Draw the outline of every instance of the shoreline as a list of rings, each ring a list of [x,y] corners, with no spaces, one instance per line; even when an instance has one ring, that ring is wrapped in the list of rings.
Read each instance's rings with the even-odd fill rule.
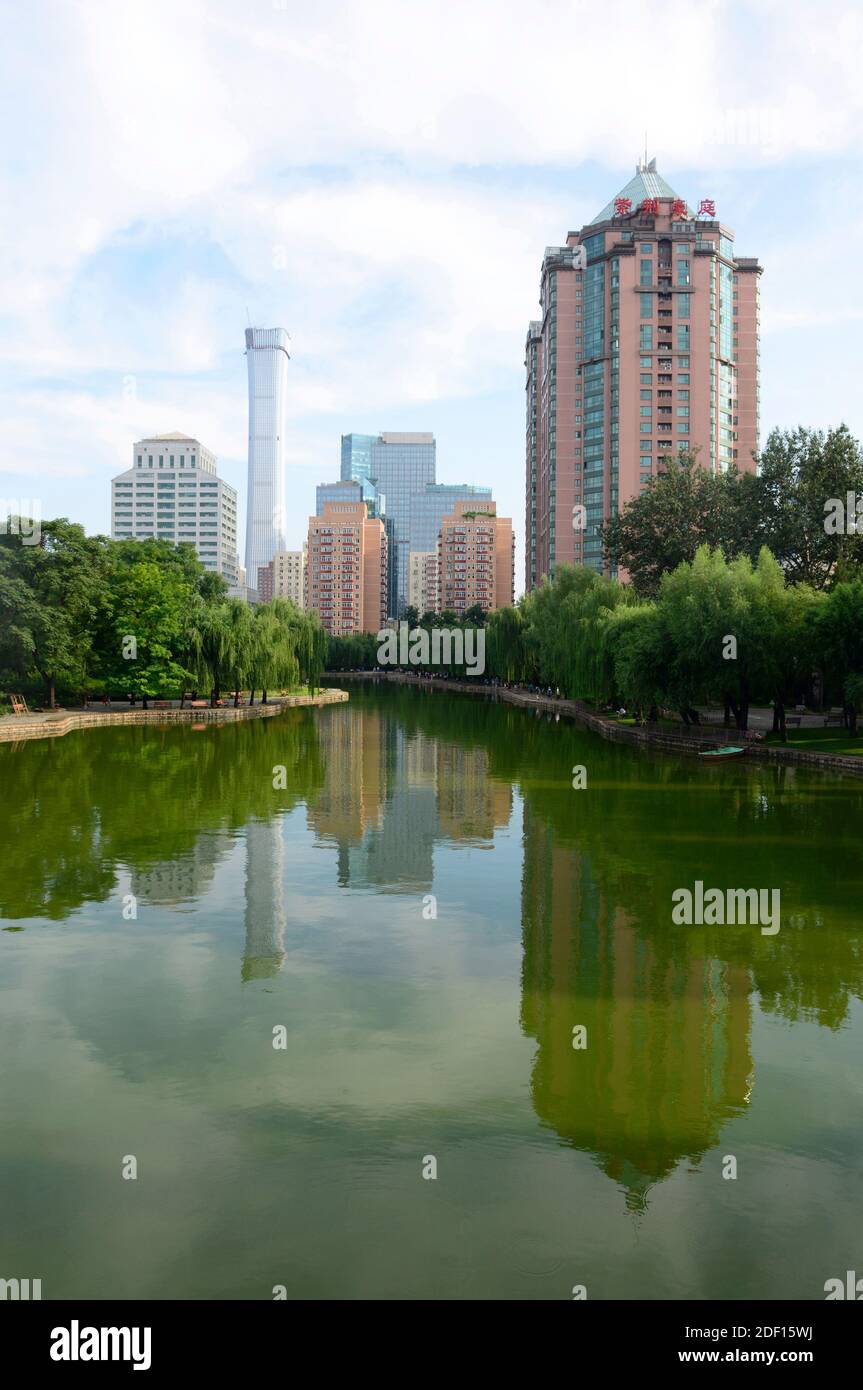
[[[257,718],[273,717],[290,708],[320,707],[349,701],[349,692],[337,688],[322,687],[316,695],[273,696],[267,704],[228,706],[202,709],[180,708],[173,709],[79,710],[48,712],[30,715],[8,716],[0,721],[0,743],[15,743],[34,739],[59,737],[78,729],[90,729],[123,724],[228,723]]]
[[[746,746],[746,758],[863,777],[863,756],[851,757],[822,752],[812,752],[776,744],[768,744],[749,732],[742,734],[736,729],[694,726],[691,731],[682,727],[679,733],[670,729],[622,725],[599,714],[582,701],[537,695],[522,691],[458,681],[414,676],[404,672],[357,671],[324,673],[322,679],[366,680],[437,689],[451,693],[469,694],[526,708],[558,714],[610,741],[627,743],[664,752],[697,754],[709,748],[724,746],[733,741]]]

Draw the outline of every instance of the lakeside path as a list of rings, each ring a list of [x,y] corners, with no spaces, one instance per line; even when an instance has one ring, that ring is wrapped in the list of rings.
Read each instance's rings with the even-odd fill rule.
[[[0,743],[5,743],[62,736],[75,729],[90,729],[119,724],[160,724],[184,722],[193,724],[224,723],[277,716],[288,708],[329,705],[349,701],[349,692],[333,688],[323,688],[315,695],[272,696],[266,704],[195,708],[148,709],[114,706],[110,708],[58,710],[32,714],[7,716],[0,720]]]
[[[845,756],[821,751],[815,752],[764,742],[762,733],[753,730],[743,734],[736,730],[707,725],[676,729],[666,727],[622,725],[599,714],[582,701],[536,695],[523,691],[474,683],[415,676],[402,672],[359,672],[324,672],[324,679],[353,680],[391,683],[471,695],[555,714],[565,717],[611,741],[628,743],[665,752],[697,754],[708,749],[727,745],[731,742],[745,746],[748,758],[863,777],[863,756]]]

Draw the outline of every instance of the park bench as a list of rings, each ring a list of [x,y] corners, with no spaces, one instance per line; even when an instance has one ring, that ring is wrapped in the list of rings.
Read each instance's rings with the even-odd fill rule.
[[[787,726],[801,727],[802,715],[786,715],[785,722]]]
[[[191,707],[196,709],[205,708],[203,709],[209,708],[209,700],[192,700],[191,703]]]
[[[172,709],[172,700],[155,700],[151,702],[152,708],[157,709]]]
[[[18,714],[25,715],[29,714],[29,710],[25,698],[20,694],[9,693],[9,698],[12,708],[12,714]]]
[[[837,712],[832,710],[824,717],[824,727],[843,727],[845,722],[843,712]]]

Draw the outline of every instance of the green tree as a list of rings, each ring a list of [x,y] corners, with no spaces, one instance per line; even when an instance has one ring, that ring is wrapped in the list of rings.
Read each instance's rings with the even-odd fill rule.
[[[858,714],[863,702],[863,580],[857,579],[837,585],[824,599],[813,618],[816,647],[822,659],[827,680],[833,687],[841,690],[847,723],[852,736],[856,736]]]
[[[184,686],[190,675],[189,664],[182,659],[188,647],[187,615],[194,605],[194,589],[180,568],[164,568],[151,559],[114,569],[106,596],[106,609],[100,633],[99,674],[105,684],[142,698],[145,708],[150,697],[171,695]]]
[[[751,539],[752,520],[746,516],[751,507],[751,480],[733,470],[715,475],[699,465],[696,453],[680,453],[633,498],[601,529],[607,557],[627,571],[638,596],[656,596],[662,574],[672,572],[681,562],[692,561],[699,546],[720,547],[729,557],[741,553],[757,554],[757,543]]]
[[[222,687],[237,662],[237,654],[231,645],[238,634],[237,625],[232,621],[230,608],[226,602],[208,601],[199,595],[189,614],[184,639],[184,652],[188,666],[198,681],[208,683],[211,689],[210,706],[215,706],[220,697]]]
[[[509,606],[490,612],[486,629],[486,658],[488,671],[508,683],[514,683],[523,679],[526,661],[525,642],[525,615],[522,608]]]
[[[0,642],[9,667],[24,676],[38,674],[44,686],[46,704],[55,708],[57,687],[79,694],[86,682],[91,656],[94,631],[108,569],[109,542],[100,537],[87,538],[82,527],[61,519],[43,523],[38,545],[25,544],[18,534],[0,536],[0,573],[3,583],[3,603],[7,621]]]
[[[807,583],[815,589],[826,589],[842,572],[848,577],[863,567],[863,535],[827,529],[829,499],[845,504],[848,492],[863,496],[863,451],[845,425],[825,432],[800,427],[792,431],[773,430],[758,460],[759,476],[751,481],[753,533],[757,541],[768,546],[792,583]]]

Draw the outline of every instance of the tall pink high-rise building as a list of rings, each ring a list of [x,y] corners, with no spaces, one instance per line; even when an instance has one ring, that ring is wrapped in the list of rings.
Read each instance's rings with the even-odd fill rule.
[[[720,220],[707,189],[692,207],[665,182],[653,161],[639,161],[635,176],[589,225],[568,234],[565,246],[545,248],[541,279],[542,319],[530,323],[526,344],[526,588],[530,590],[561,563],[605,566],[598,528],[681,449],[697,450],[701,466],[717,473],[735,465],[742,471],[754,471],[759,427],[759,261],[735,255],[733,231]]]

